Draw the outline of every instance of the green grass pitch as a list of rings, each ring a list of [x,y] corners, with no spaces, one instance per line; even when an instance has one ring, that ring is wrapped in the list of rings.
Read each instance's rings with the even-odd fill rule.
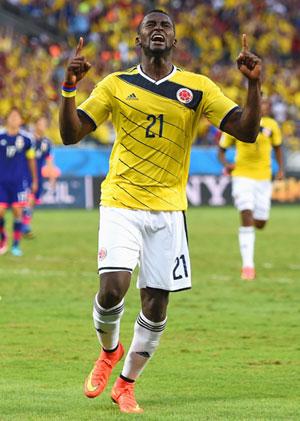
[[[137,383],[136,396],[145,413],[141,416],[123,416],[111,405],[109,394],[112,383],[121,370],[121,364],[115,369],[107,390],[98,398],[90,401],[82,395],[82,384],[98,354],[98,345],[91,318],[93,298],[97,288],[96,259],[98,212],[78,210],[68,211],[35,211],[34,226],[37,236],[35,240],[23,240],[24,257],[16,258],[8,254],[0,257],[0,420],[88,420],[100,420],[109,421],[127,419],[152,420],[300,420],[300,305],[300,207],[273,206],[270,223],[263,232],[258,232],[256,238],[257,279],[253,282],[244,282],[239,279],[240,263],[237,238],[238,214],[233,208],[206,208],[190,209],[187,215],[189,229],[193,276],[193,290],[171,294],[168,324],[157,352]],[[121,327],[121,340],[128,349],[139,304],[138,292],[133,281],[126,300],[126,308]]]

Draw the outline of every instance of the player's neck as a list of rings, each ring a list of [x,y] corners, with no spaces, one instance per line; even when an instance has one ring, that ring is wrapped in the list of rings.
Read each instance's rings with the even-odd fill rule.
[[[38,131],[35,131],[34,135],[36,139],[41,139],[43,137],[43,133],[39,133]]]
[[[170,74],[173,68],[173,65],[169,58],[159,57],[143,57],[141,61],[141,68],[144,73],[152,79],[157,81],[164,78],[165,77]]]
[[[15,128],[7,127],[7,134],[10,136],[14,136],[18,134],[19,132],[19,128]]]

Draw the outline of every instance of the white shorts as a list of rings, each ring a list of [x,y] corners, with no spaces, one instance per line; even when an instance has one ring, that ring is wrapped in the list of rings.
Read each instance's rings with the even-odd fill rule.
[[[267,180],[257,180],[244,177],[232,177],[232,194],[236,208],[240,211],[247,210],[253,211],[253,217],[258,220],[268,220],[270,211],[272,190],[272,185],[271,181]]]
[[[106,207],[100,206],[100,217],[98,251],[98,270],[100,274],[107,272],[122,271],[132,272],[139,264],[139,272],[137,283],[138,288],[150,287],[170,291],[176,291],[191,288],[191,273],[185,219],[183,211],[151,211]]]

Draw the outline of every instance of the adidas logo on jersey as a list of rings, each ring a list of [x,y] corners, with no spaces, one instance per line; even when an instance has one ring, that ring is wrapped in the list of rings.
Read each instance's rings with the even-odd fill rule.
[[[138,100],[137,95],[136,97],[135,93],[130,94],[126,99],[129,100]]]

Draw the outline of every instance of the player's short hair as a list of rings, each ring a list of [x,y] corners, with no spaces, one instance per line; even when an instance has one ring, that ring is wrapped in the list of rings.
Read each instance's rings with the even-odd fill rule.
[[[175,34],[175,23],[173,19],[168,13],[161,9],[153,9],[147,12],[146,12],[138,26],[137,31],[138,34],[140,34],[140,31],[142,23],[147,15],[154,13],[160,13],[165,15],[169,17],[171,21],[173,26],[174,32]]]
[[[46,123],[49,123],[49,119],[48,115],[44,114],[42,114],[38,116],[34,119],[34,123],[37,123],[39,120],[44,119],[48,122]]]
[[[18,113],[23,120],[23,115],[19,107],[15,106],[12,106],[9,110],[6,115],[6,118],[8,118],[8,117],[11,113],[15,111],[15,112],[19,112]]]

